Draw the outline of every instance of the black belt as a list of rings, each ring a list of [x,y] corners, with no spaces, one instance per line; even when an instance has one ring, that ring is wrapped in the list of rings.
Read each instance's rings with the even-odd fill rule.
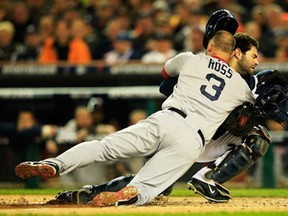
[[[187,114],[183,112],[183,111],[173,107],[171,107],[167,109],[175,112],[182,116],[184,118],[188,117],[187,116]],[[204,136],[201,130],[199,129],[197,132],[199,135],[202,141],[203,146],[205,145],[205,141]]]
[[[174,111],[175,112],[182,116],[184,118],[188,117],[187,116],[187,114],[186,114],[182,111],[176,108],[172,107],[171,106],[168,110]]]

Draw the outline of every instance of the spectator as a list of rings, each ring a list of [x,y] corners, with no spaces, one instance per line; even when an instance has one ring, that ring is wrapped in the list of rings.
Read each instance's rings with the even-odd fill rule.
[[[154,30],[154,34],[155,34],[172,35],[173,33],[173,29],[169,22],[169,16],[163,15],[162,17],[158,17],[158,19],[154,20],[155,29]]]
[[[41,42],[40,37],[34,25],[31,25],[27,27],[27,30],[25,38],[25,43],[21,46],[19,46],[13,54],[11,58],[11,60],[16,61],[25,61],[23,60],[33,61],[38,60],[38,57],[40,52]]]
[[[195,54],[203,52],[206,52],[206,49],[204,49],[203,44],[204,29],[203,28],[205,27],[194,25],[196,26],[191,27],[189,32],[188,32],[184,41],[184,49],[181,51],[185,51],[189,50],[193,52]]]
[[[183,3],[180,2],[176,4],[174,8],[174,12],[172,16],[171,17],[171,22],[174,30],[174,34],[176,34],[180,31],[192,21],[189,20],[190,17],[189,16],[190,8],[188,7],[187,6],[185,2]]]
[[[276,41],[277,47],[275,53],[275,60],[280,61],[287,61],[288,59],[288,30],[283,30],[280,34],[280,31],[276,39]]]
[[[100,0],[95,2],[94,7],[91,14],[93,18],[93,25],[97,31],[99,31],[100,34],[103,34],[108,24],[111,20],[115,14],[114,8],[113,7],[109,1],[110,0]]]
[[[92,22],[92,17],[89,15],[87,15],[83,17],[83,19],[85,24],[85,28],[82,30],[86,32],[85,33],[84,39],[88,46],[91,54],[92,59],[96,59],[98,51],[97,47],[99,42],[99,37],[96,30],[95,29]]]
[[[130,18],[131,22],[131,28],[135,27],[137,19],[139,15],[140,14],[141,14],[140,8],[141,10],[141,4],[144,2],[140,0],[127,0],[126,3],[125,7],[127,10],[128,17]]]
[[[55,21],[53,17],[54,16],[49,15],[45,15],[41,17],[40,16],[39,21],[38,28],[41,41],[45,41],[48,37],[52,37],[54,35],[55,31]]]
[[[122,24],[124,30],[126,31],[130,31],[132,27],[132,23],[134,20],[133,21],[131,17],[129,17],[129,14],[126,8],[124,7],[120,7],[122,8],[119,8],[117,15],[116,14],[115,19],[119,20]]]
[[[167,1],[161,0],[157,0],[152,3],[153,10],[153,15],[154,21],[163,20],[163,18],[166,18],[166,20],[169,24],[169,20],[170,12],[169,3]]]
[[[151,14],[149,13],[142,13],[144,14],[139,14],[138,18],[137,16],[136,24],[134,30],[133,29],[135,39],[134,42],[134,48],[140,52],[141,56],[142,56],[147,52],[151,50],[146,46],[148,42],[153,35],[155,26],[154,25],[153,19]]]
[[[15,30],[13,41],[16,45],[21,44],[23,44],[25,40],[25,34],[27,30],[27,27],[31,24],[33,24],[31,20],[30,13],[30,12],[26,4],[22,2],[17,2],[13,7],[11,13],[11,20],[14,26]]]
[[[105,31],[100,35],[99,40],[98,46],[97,48],[98,52],[96,58],[97,59],[102,59],[107,52],[113,49],[113,43],[117,37],[117,36],[120,32],[124,31],[124,28],[121,21],[116,19],[112,19],[112,20],[108,22]]]
[[[272,3],[274,4],[269,4],[266,6],[265,7],[265,15],[267,16],[267,20],[270,28],[274,35],[276,36],[283,31],[283,27],[282,20],[283,11],[281,7],[279,5]]]
[[[76,143],[82,142],[86,140],[88,140],[89,135],[95,135],[95,130],[93,126],[93,122],[91,114],[87,108],[83,106],[80,106],[75,109],[74,116],[74,118],[67,122],[67,124],[63,127],[59,127],[58,130],[56,137],[56,142],[61,145],[62,144],[74,145]]]
[[[42,63],[55,63],[58,61],[64,61],[68,60],[69,47],[71,38],[70,35],[70,30],[67,21],[63,20],[59,20],[56,24],[55,33],[55,35],[47,37],[44,42],[39,58],[39,62]]]
[[[195,26],[195,28],[204,29],[205,27],[206,26],[202,24],[203,17],[204,17],[202,12],[198,9],[191,9],[189,12],[189,20],[186,26],[183,27],[174,37],[174,47],[177,51],[190,50],[191,50],[192,46],[190,38],[192,38],[190,36],[192,32],[191,31]],[[173,20],[172,17],[171,20]],[[174,25],[173,23],[172,26]]]
[[[63,19],[63,17],[66,11],[70,9],[68,8],[75,7],[76,2],[78,1],[68,1],[58,0],[54,0],[52,5],[51,7],[50,14],[57,20],[59,19]]]
[[[265,44],[265,47],[264,45],[259,48],[262,54],[266,57],[274,57],[275,55],[276,46],[275,41],[275,36],[272,31],[271,28],[268,23],[267,17],[265,11],[265,7],[262,6],[262,5],[258,5],[254,7],[253,8],[251,12],[252,20],[253,21],[254,21],[260,26],[261,30],[261,35],[259,39],[260,46],[261,44]]]
[[[71,63],[77,64],[82,63],[80,64],[86,63],[90,63],[92,59],[89,47],[88,46],[84,39],[85,35],[85,31],[82,30],[85,28],[85,24],[83,20],[79,19],[72,21],[71,31],[72,37],[72,39],[69,46],[68,61]]]
[[[5,21],[7,21],[8,20],[9,6],[8,2],[0,2],[0,22]]]
[[[15,51],[16,50],[15,46],[13,42],[13,38],[15,31],[14,27],[11,22],[7,21],[2,21],[4,22],[0,22],[0,60],[3,61],[8,61],[10,60],[12,55]]]
[[[129,62],[127,61],[131,60],[135,60],[140,59],[140,54],[133,47],[132,43],[132,39],[128,32],[120,32],[117,37],[115,41],[113,43],[113,49],[105,54],[104,57],[105,63],[109,65],[110,65]]]
[[[85,24],[83,20],[78,19],[73,21],[71,29],[72,40],[70,34],[70,30],[67,21],[63,20],[58,21],[56,27],[55,36],[46,38],[44,43],[43,48],[40,54],[39,61],[42,63],[54,63],[61,60],[67,60],[69,63],[76,64],[90,63],[92,59],[91,55],[90,50],[87,44],[84,40],[85,34],[84,27],[85,29]]]
[[[173,49],[172,39],[171,41],[171,36],[169,35],[156,34],[153,38],[155,42],[154,46],[154,50],[151,51],[143,55],[142,59],[141,59],[143,63],[162,63],[166,61],[176,55],[177,51]]]
[[[50,11],[50,7],[51,7],[50,3],[44,0],[27,0],[27,6],[29,10],[32,23],[37,26],[38,26],[39,22],[39,18],[40,18],[46,14],[48,14]]]
[[[244,32],[253,37],[258,41],[260,41],[261,40],[262,32],[260,25],[258,23],[254,21],[249,21],[251,22],[247,22],[244,26]],[[258,47],[259,61],[263,61],[265,58],[261,44],[260,43],[259,49]]]
[[[62,17],[64,19],[70,24],[74,22],[73,21],[80,19],[82,19],[81,16],[81,9],[82,9],[80,5],[73,4],[69,6],[65,11]]]
[[[7,178],[6,180],[14,182],[18,180],[14,173],[14,168],[20,161],[25,160],[31,160],[40,159],[40,145],[43,138],[48,138],[54,136],[55,132],[55,127],[50,125],[42,125],[38,123],[35,113],[32,109],[26,108],[19,111],[16,123],[10,122],[0,124],[0,136],[8,138],[9,146],[8,155],[11,155],[8,159],[8,166],[9,168],[5,174]],[[25,186],[30,187],[38,187],[39,182],[32,185],[28,184]]]

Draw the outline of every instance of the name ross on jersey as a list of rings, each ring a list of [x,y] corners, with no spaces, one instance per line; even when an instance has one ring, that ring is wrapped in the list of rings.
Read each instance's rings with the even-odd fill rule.
[[[220,60],[216,61],[215,61],[212,59],[210,59],[208,66],[208,68],[215,70],[215,71],[220,73],[228,78],[231,78],[233,73],[232,72],[231,68],[228,67],[227,64],[222,64]]]

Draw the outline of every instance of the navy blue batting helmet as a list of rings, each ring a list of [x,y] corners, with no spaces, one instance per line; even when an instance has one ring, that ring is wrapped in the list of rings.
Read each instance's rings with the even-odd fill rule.
[[[206,50],[207,48],[207,46],[210,39],[214,36],[216,32],[220,30],[224,30],[229,32],[233,35],[235,34],[238,27],[238,23],[233,13],[228,10],[224,9],[221,9],[216,11],[210,16],[206,25],[205,33],[203,39],[203,45]]]

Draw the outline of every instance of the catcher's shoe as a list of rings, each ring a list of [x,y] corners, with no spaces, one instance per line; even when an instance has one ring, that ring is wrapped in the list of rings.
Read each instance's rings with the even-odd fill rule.
[[[203,168],[194,175],[191,180],[187,183],[189,191],[190,190],[194,190],[194,192],[202,196],[206,199],[211,202],[221,203],[225,203],[229,201],[231,198],[229,191],[222,185],[216,182],[212,179],[210,179],[205,176],[211,169],[207,168],[204,171]]]
[[[25,179],[30,178],[36,176],[41,176],[47,178],[53,177],[54,176],[58,173],[59,169],[58,165],[56,163],[49,161],[40,161],[38,162],[23,162],[16,166],[15,170],[16,176],[21,177],[19,178]]]
[[[117,192],[103,192],[94,197],[91,203],[92,205],[100,207],[110,206],[124,204],[130,204],[135,203],[137,199],[138,191],[136,187],[132,186],[127,186]]]

